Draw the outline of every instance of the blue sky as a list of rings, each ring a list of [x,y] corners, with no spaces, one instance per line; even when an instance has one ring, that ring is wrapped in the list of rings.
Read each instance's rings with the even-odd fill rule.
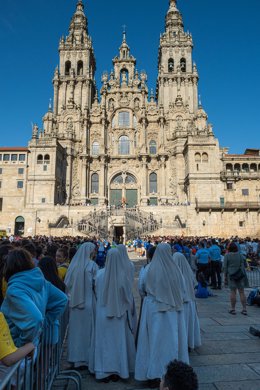
[[[246,147],[260,148],[260,123],[259,119],[260,105],[260,25],[259,21],[260,7],[259,0],[189,0],[178,0],[178,6],[182,13],[186,30],[192,32],[194,43],[194,60],[197,65],[200,77],[199,90],[203,104],[221,146],[230,147],[230,153],[243,153]],[[41,119],[47,110],[49,99],[53,96],[52,83],[53,72],[58,62],[58,43],[62,34],[67,35],[70,19],[75,9],[76,0],[6,0],[0,2],[1,86],[0,110],[1,114],[0,127],[0,146],[25,146],[31,136],[31,122],[36,122],[41,128]],[[102,73],[112,68],[112,58],[117,54],[122,38],[122,25],[127,24],[127,40],[133,54],[137,60],[137,68],[147,70],[149,87],[155,89],[157,73],[157,58],[160,33],[164,31],[164,18],[168,8],[168,0],[87,0],[85,9],[89,23],[89,32],[92,37],[97,63],[96,79],[99,86]]]

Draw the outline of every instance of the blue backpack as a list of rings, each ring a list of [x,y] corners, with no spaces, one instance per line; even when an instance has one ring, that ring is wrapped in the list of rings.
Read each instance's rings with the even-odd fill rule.
[[[251,306],[254,304],[255,297],[256,298],[259,293],[259,289],[257,288],[253,289],[249,294],[247,299],[247,303],[250,307]]]

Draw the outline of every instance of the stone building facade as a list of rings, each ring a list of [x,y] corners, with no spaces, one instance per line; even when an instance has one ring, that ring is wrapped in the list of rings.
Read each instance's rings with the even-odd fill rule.
[[[67,38],[62,37],[59,43],[60,64],[55,71],[53,80],[54,94],[53,103],[44,117],[42,131],[35,125],[27,148],[0,148],[0,229],[7,229],[10,233],[39,234],[79,234],[79,225],[85,222],[85,231],[96,222],[97,215],[110,234],[127,235],[127,225],[130,219],[137,220],[140,233],[149,233],[148,225],[155,223],[153,229],[164,233],[192,235],[249,235],[256,236],[260,234],[260,149],[249,149],[242,155],[229,155],[227,149],[221,148],[206,114],[198,98],[198,71],[193,59],[193,42],[191,34],[184,31],[183,19],[175,0],[171,0],[165,20],[165,30],[160,39],[158,59],[158,75],[156,92],[148,91],[146,72],[138,72],[135,59],[131,53],[124,33],[118,55],[113,60],[113,71],[102,74],[102,87],[99,94],[95,82],[96,63],[93,46],[88,30],[88,24],[82,0],[78,0]],[[123,211],[128,209],[133,213],[127,214]],[[142,221],[148,226],[142,227]]]

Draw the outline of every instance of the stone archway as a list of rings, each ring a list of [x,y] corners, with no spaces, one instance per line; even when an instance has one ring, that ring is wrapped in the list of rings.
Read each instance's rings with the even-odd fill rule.
[[[22,236],[24,233],[25,220],[24,219],[22,216],[18,216],[15,220],[15,224],[14,235],[17,236]]]
[[[125,206],[128,208],[135,208],[138,204],[138,190],[137,181],[136,177],[132,174],[128,173],[120,173],[113,176],[110,185],[110,205],[118,207],[121,206]]]

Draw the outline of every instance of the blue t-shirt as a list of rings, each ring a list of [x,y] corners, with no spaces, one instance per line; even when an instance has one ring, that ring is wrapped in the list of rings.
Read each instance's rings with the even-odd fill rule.
[[[221,252],[220,248],[216,245],[212,245],[209,249],[209,254],[212,261],[221,261]]]
[[[209,253],[208,249],[204,248],[202,248],[198,250],[196,254],[196,258],[198,259],[198,263],[203,264],[208,264],[209,257]]]

